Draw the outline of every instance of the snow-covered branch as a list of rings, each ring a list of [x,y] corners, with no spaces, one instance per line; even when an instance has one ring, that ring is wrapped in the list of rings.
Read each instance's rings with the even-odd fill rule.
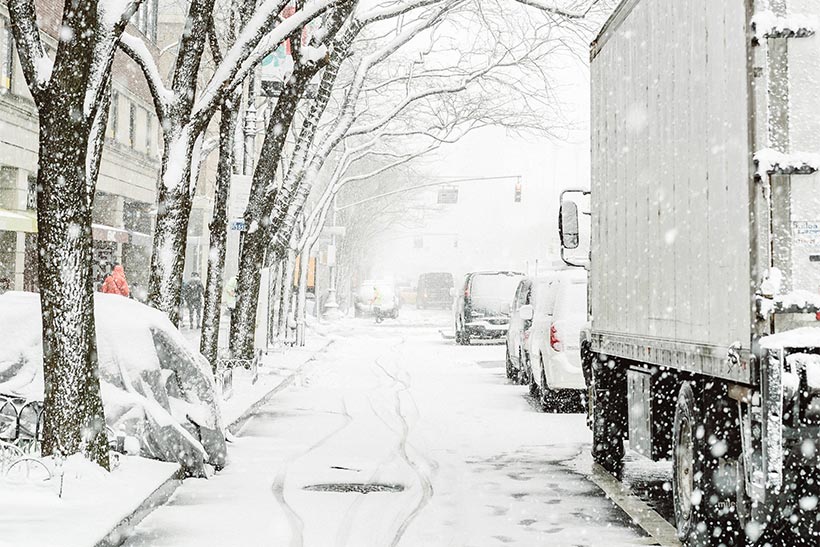
[[[272,22],[287,4],[287,0],[266,0],[256,10],[254,15],[237,38],[235,42],[225,54],[223,60],[195,104],[192,114],[192,120],[195,126],[207,124],[211,116],[226,94],[244,80],[248,73],[266,56],[276,49],[288,36],[311,20],[342,0],[311,0],[301,9],[283,21],[277,24],[273,30],[269,30]]]
[[[39,95],[49,83],[53,68],[53,63],[46,53],[41,39],[36,17],[34,0],[9,0],[8,6],[12,22],[12,29],[17,51],[23,71],[33,96],[37,100]]]
[[[119,44],[121,48],[142,70],[144,74],[155,105],[156,113],[161,124],[169,108],[175,97],[174,93],[165,87],[156,62],[142,39],[126,32],[121,37]]]
[[[567,8],[555,5],[554,2],[546,0],[515,0],[518,2],[525,5],[536,8],[549,14],[568,19],[583,19],[589,15],[593,8],[600,4],[600,0],[592,0],[585,6],[578,6],[574,8]]]

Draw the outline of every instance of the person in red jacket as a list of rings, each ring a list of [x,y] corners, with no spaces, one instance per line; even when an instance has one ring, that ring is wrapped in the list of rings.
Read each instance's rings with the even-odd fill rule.
[[[123,267],[120,265],[116,265],[111,274],[107,276],[102,286],[101,290],[103,293],[114,294],[118,294],[125,297],[129,297],[130,293],[129,287],[125,275]]]

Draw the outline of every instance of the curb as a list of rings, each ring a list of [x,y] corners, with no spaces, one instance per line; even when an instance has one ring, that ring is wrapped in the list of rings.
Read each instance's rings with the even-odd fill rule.
[[[330,339],[318,349],[281,382],[270,390],[254,403],[247,408],[243,413],[226,427],[232,435],[236,435],[254,413],[269,402],[276,394],[293,384],[296,378],[302,371],[306,365],[316,360],[318,354],[322,353],[335,342],[335,339]]]
[[[181,467],[148,496],[138,507],[125,517],[94,546],[97,547],[116,547],[123,544],[128,538],[132,530],[147,516],[155,509],[167,502],[182,482],[184,473]]]

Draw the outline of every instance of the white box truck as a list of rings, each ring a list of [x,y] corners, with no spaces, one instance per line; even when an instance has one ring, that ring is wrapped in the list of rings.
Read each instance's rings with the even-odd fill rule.
[[[582,356],[590,397],[594,460],[614,473],[621,469],[625,446],[651,459],[672,459],[675,518],[680,539],[687,545],[743,545],[785,533],[819,545],[820,447],[820,212],[820,38],[814,33],[820,13],[819,0],[624,0],[591,46],[591,185],[582,198],[567,191],[562,198],[560,224],[564,258],[589,269],[590,328],[582,335]],[[588,199],[590,218],[588,251],[578,204]]]

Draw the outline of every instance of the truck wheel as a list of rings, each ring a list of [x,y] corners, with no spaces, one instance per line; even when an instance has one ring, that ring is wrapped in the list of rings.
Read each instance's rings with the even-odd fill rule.
[[[678,395],[673,432],[673,494],[676,524],[679,538],[687,547],[697,547],[715,545],[744,545],[745,539],[737,509],[739,498],[738,467],[739,454],[737,439],[732,438],[736,433],[738,425],[733,409],[727,402],[725,395],[714,389],[709,389],[698,399],[690,382],[683,382]],[[709,408],[701,408],[703,402],[709,400]]]
[[[591,392],[593,441],[592,454],[594,461],[618,478],[621,474],[623,469],[624,445],[624,440],[626,429],[626,378],[624,370],[611,361],[603,361],[594,353],[593,360],[593,384]]]

